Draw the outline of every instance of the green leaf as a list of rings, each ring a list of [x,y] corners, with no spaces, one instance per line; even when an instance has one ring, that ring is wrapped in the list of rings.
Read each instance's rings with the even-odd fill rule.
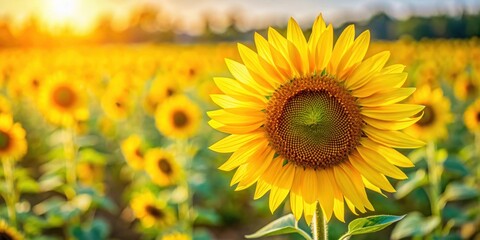
[[[310,235],[301,229],[296,226],[295,218],[292,213],[287,215],[282,217],[270,223],[256,232],[252,234],[244,236],[247,238],[257,238],[269,236],[280,235],[292,233],[297,233],[301,235],[306,239],[311,240]]]
[[[438,217],[434,217],[424,218],[420,212],[414,212],[409,214],[401,221],[397,224],[392,232],[391,239],[394,240],[401,239],[406,237],[415,236],[424,236],[431,232],[440,222],[440,220]]]
[[[443,166],[447,173],[453,174],[461,176],[465,176],[469,174],[469,169],[463,164],[462,160],[452,156],[448,156],[450,157],[445,161],[443,162]]]
[[[406,215],[401,216],[385,215],[374,215],[376,216],[371,216],[363,218],[358,218],[349,223],[348,228],[348,232],[339,239],[348,239],[350,236],[376,232],[381,230],[387,227],[393,223],[403,219]]]
[[[478,189],[459,183],[450,183],[446,188],[446,189],[442,197],[442,198],[445,202],[450,201],[459,200],[463,200],[472,198],[476,197],[480,194],[479,193]]]
[[[398,199],[400,199],[406,196],[411,192],[417,188],[427,184],[428,183],[428,179],[426,175],[425,170],[421,169],[420,169],[413,173],[414,174],[409,174],[408,179],[399,183],[396,193],[393,195]]]

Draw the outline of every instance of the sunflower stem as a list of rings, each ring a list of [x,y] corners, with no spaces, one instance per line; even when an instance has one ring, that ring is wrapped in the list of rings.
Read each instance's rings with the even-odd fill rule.
[[[319,204],[317,202],[316,206],[316,210],[315,210],[311,225],[312,234],[314,240],[328,240],[328,225],[322,210]]]
[[[429,193],[431,212],[432,216],[437,217],[441,220],[442,219],[440,206],[439,202],[440,186],[440,179],[439,172],[441,169],[436,160],[436,156],[435,155],[436,151],[436,147],[434,141],[428,141],[426,148],[426,156],[428,168],[429,188]],[[442,224],[439,224],[434,231],[437,235],[441,233],[441,228]]]
[[[193,226],[192,228],[193,223],[191,210],[192,202],[192,194],[190,191],[188,180],[187,178],[183,178],[179,183],[180,187],[182,187],[185,191],[186,197],[184,201],[180,203],[179,208],[180,218],[185,221],[186,232],[191,236],[193,236]],[[186,152],[188,151],[187,146],[188,145],[187,140],[176,140],[176,156],[177,160],[181,163],[186,174],[190,176],[191,166],[191,161],[192,161]]]
[[[73,129],[67,128],[65,134],[64,148],[64,152],[66,160],[65,165],[66,163],[66,182],[68,187],[65,193],[66,197],[70,200],[74,198],[76,194],[76,152],[74,142],[74,136]]]
[[[6,157],[3,161],[3,168],[5,177],[6,185],[6,197],[5,202],[6,200],[8,214],[10,221],[11,226],[16,229],[16,211],[15,207],[17,200],[18,197],[17,192],[15,186],[14,170],[14,166],[13,159],[9,157]]]

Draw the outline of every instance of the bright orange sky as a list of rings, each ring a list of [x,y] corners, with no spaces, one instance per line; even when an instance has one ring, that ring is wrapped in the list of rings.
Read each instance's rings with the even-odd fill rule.
[[[377,0],[249,0],[0,0],[0,16],[9,15],[13,25],[19,26],[26,18],[32,14],[39,16],[44,23],[46,28],[52,30],[69,24],[77,33],[84,33],[91,29],[100,15],[107,13],[112,14],[114,22],[119,25],[125,24],[130,12],[135,6],[142,5],[158,6],[170,12],[173,21],[177,22],[176,30],[182,32],[199,33],[198,31],[203,29],[200,19],[207,13],[211,14],[220,25],[225,22],[227,13],[240,13],[243,19],[239,26],[246,30],[253,28],[259,28],[278,23],[285,23],[290,16],[294,17],[302,24],[309,25],[318,14],[322,12],[326,21],[338,24],[347,21],[355,21],[369,18],[373,11],[382,9],[399,18],[405,17],[411,14],[422,15],[436,14],[440,13],[455,14],[461,11],[458,0],[405,0],[399,1]],[[474,12],[480,10],[480,3],[476,0],[464,0],[460,3],[469,11]]]

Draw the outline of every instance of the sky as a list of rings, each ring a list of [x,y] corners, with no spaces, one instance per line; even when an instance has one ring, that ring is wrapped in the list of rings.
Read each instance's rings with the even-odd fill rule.
[[[480,0],[0,0],[0,17],[9,15],[9,22],[15,26],[19,26],[29,15],[34,14],[44,21],[47,28],[61,26],[69,24],[79,31],[88,31],[99,17],[107,13],[112,15],[116,24],[120,26],[125,25],[131,10],[136,7],[145,4],[165,10],[172,20],[177,23],[176,29],[181,32],[198,33],[202,28],[200,19],[208,14],[217,22],[217,27],[220,32],[228,22],[227,16],[233,14],[239,16],[242,20],[239,24],[241,29],[246,30],[275,25],[282,25],[286,23],[289,17],[293,17],[302,25],[308,26],[318,14],[322,13],[326,21],[338,25],[348,21],[355,21],[367,19],[373,14],[380,10],[384,10],[393,17],[402,19],[412,15],[428,16],[443,13],[451,15],[459,14],[464,9],[470,12],[478,12],[480,8]]]

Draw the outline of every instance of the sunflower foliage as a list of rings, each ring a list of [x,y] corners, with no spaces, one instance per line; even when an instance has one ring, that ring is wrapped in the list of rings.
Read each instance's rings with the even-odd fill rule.
[[[330,239],[389,239],[424,238],[475,239],[479,237],[480,121],[480,60],[479,39],[413,41],[407,38],[391,42],[370,41],[366,33],[356,33],[352,27],[346,29],[349,43],[355,41],[361,56],[344,62],[338,54],[332,64],[315,54],[311,65],[309,52],[321,50],[310,45],[297,48],[301,29],[291,22],[288,29],[252,35],[253,42],[238,46],[234,44],[150,45],[150,44],[53,48],[0,49],[0,194],[0,235],[16,239],[222,239],[252,238],[279,235],[288,239],[314,238],[309,225],[315,211],[313,202],[323,204],[329,217],[328,232]],[[347,86],[355,65],[375,57],[385,60],[384,66],[396,74],[386,82],[397,82],[398,89],[417,88],[412,95],[409,89],[398,98],[406,97],[396,104],[429,106],[415,112],[416,106],[401,119],[375,119],[376,113],[363,119],[381,129],[350,131],[338,120],[334,125],[362,139],[360,150],[352,150],[351,164],[342,161],[340,169],[318,173],[311,169],[324,169],[329,163],[302,163],[300,159],[281,159],[282,155],[292,154],[276,140],[277,153],[265,148],[250,160],[268,159],[275,170],[293,169],[303,174],[303,180],[315,176],[330,182],[328,186],[312,179],[310,189],[299,183],[284,192],[282,184],[259,184],[256,180],[268,180],[264,165],[254,169],[263,171],[261,176],[222,171],[235,169],[234,165],[224,165],[233,154],[213,152],[210,148],[230,135],[228,131],[248,132],[266,125],[258,103],[287,101],[279,95],[267,94],[269,89],[280,86],[274,80],[296,75],[306,89],[312,87],[299,73],[315,72],[314,78],[330,81],[323,90],[339,90],[333,85],[336,75],[346,77],[339,86]],[[291,104],[290,118],[295,121],[321,124],[318,110],[304,118],[300,113],[306,109],[324,106],[325,95],[318,90],[296,97],[299,102],[314,96],[307,104]],[[416,149],[389,147],[385,142],[384,128],[393,128],[427,144]],[[362,101],[352,103],[376,105],[383,101],[371,98],[370,92],[385,86],[378,82],[360,92],[353,88],[338,94],[356,93]],[[326,24],[319,38],[311,41],[326,43],[332,32],[332,54],[347,49],[333,50],[339,38]],[[218,101],[223,105],[245,103],[248,108],[219,111]],[[393,153],[396,159],[367,150],[372,145]],[[377,159],[383,159],[388,169],[369,168]],[[269,126],[281,126],[283,120],[271,114]],[[262,139],[249,145],[252,151],[268,145]],[[263,78],[254,84],[245,72],[245,65],[252,79]],[[251,56],[266,56],[265,63]],[[408,167],[402,160],[408,159],[415,165]],[[283,133],[271,131],[270,139]],[[372,111],[383,106],[364,106]],[[317,69],[317,64],[328,66],[326,70]],[[231,98],[219,97],[226,92],[231,93]],[[343,113],[347,117],[355,118],[360,115]],[[302,131],[300,126],[285,131]],[[295,178],[287,172],[284,179]],[[276,39],[271,49],[269,39]],[[287,86],[292,89],[300,86],[292,84]],[[411,128],[398,130],[411,123]],[[248,186],[261,185],[259,190]],[[350,123],[361,125],[364,120]],[[273,112],[279,108],[268,108]]]

